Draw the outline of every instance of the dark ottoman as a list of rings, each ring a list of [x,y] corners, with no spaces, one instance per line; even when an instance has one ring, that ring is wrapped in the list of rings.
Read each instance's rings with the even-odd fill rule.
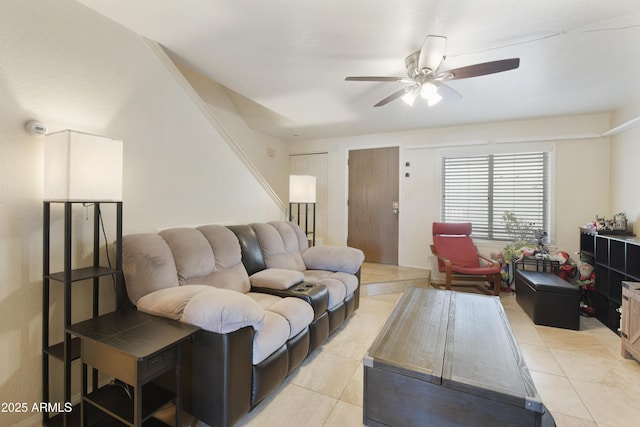
[[[515,289],[517,302],[533,321],[536,324],[578,330],[580,315],[580,293],[579,288],[570,284],[559,277],[551,273],[521,270],[516,270],[515,277]]]

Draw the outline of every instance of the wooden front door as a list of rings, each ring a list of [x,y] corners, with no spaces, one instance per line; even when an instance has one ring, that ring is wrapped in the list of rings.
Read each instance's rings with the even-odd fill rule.
[[[372,262],[398,265],[398,239],[399,151],[398,147],[355,150],[349,152],[348,168],[349,172],[348,195],[348,235],[347,242],[349,246],[361,249],[365,254],[365,261]]]

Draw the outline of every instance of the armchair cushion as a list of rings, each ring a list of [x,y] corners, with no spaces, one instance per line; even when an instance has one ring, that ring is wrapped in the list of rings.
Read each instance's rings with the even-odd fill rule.
[[[431,248],[438,261],[438,270],[446,273],[445,287],[448,291],[453,286],[452,279],[467,281],[481,280],[493,283],[493,295],[499,296],[501,281],[500,270],[492,260],[479,255],[471,237],[472,223],[449,223],[433,222],[433,244]],[[489,293],[486,289],[477,284],[474,286],[484,293]],[[481,264],[480,259],[487,261]]]
[[[497,267],[481,267],[469,268],[452,265],[452,271],[456,273],[466,274],[471,275],[489,275],[496,274],[500,273],[500,269]]]
[[[476,248],[470,236],[449,236],[433,235],[434,243],[438,255],[450,260],[452,265],[461,268],[475,268],[479,267],[479,260]],[[445,270],[444,263],[439,258],[438,263],[440,272]]]
[[[254,287],[258,287],[281,290],[285,290],[296,284],[300,283],[305,279],[302,273],[298,271],[288,270],[276,268],[269,268],[258,272],[250,276],[251,285]]]
[[[359,249],[348,247],[326,246],[315,246],[309,248],[301,254],[307,269],[312,270],[325,270],[337,272],[343,272],[356,274],[364,260],[364,253]]]
[[[186,285],[179,287],[163,289],[146,295],[138,300],[137,308],[141,311],[151,314],[169,318],[200,327],[205,330],[222,334],[234,331],[250,325],[256,330],[262,329],[266,312],[259,304],[246,295],[236,291],[215,288],[207,285]]]

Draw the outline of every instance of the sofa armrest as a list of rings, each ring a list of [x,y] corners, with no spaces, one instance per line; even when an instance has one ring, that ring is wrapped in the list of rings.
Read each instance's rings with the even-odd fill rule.
[[[304,278],[303,272],[274,268],[268,268],[253,274],[250,277],[251,286],[255,288],[264,288],[278,290],[286,290],[297,284],[303,282]]]
[[[138,300],[137,307],[141,311],[155,315],[169,318],[197,326],[207,331],[224,334],[249,326],[258,331],[263,325],[265,313],[263,308],[251,298],[240,292],[203,285],[186,285],[178,287],[163,289],[146,295]]]
[[[352,274],[356,274],[360,268],[364,260],[364,253],[359,249],[348,247],[326,246],[313,246],[304,251],[302,255],[304,261],[307,269],[314,270],[324,270],[338,272],[344,272]]]

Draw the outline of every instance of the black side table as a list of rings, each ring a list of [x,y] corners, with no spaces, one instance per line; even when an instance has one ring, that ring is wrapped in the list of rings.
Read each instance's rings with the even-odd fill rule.
[[[191,337],[200,328],[174,321],[150,315],[134,310],[121,310],[81,322],[68,327],[67,332],[81,338],[81,355],[83,363],[81,417],[83,426],[88,425],[88,404],[118,421],[132,427],[140,426],[166,404],[173,401],[176,407],[176,425],[181,426],[182,389],[181,370],[181,343]],[[96,389],[87,394],[87,365],[120,381]],[[151,382],[156,377],[174,368],[176,372],[176,391],[173,393]]]

